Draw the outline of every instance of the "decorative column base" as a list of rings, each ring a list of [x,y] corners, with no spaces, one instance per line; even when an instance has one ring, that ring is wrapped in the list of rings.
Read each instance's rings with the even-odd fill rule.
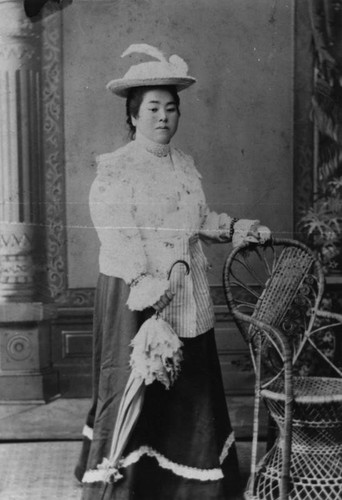
[[[56,309],[52,304],[33,303],[14,303],[0,304],[0,403],[16,402],[27,403],[45,403],[59,395],[59,387],[58,372],[52,368],[51,349],[51,333],[50,322],[56,315]]]
[[[34,250],[33,242],[36,229],[33,224],[6,222],[0,221],[0,303],[13,302],[28,302],[32,300],[34,295],[34,275],[35,273],[32,255]]]

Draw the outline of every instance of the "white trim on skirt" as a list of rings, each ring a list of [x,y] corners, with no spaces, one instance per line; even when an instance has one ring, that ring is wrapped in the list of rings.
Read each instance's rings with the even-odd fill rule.
[[[132,452],[121,460],[119,465],[119,469],[127,467],[139,461],[144,455],[155,458],[161,468],[169,470],[176,475],[189,479],[193,479],[201,481],[214,481],[222,479],[224,476],[221,468],[203,469],[183,465],[173,462],[155,450],[148,446],[143,446]],[[83,483],[103,482],[113,482],[113,476],[118,478],[122,477],[118,472],[118,470],[111,465],[108,459],[104,458],[102,463],[98,465],[96,469],[86,471],[82,480]],[[229,453],[229,450],[235,441],[234,434],[232,431],[224,444],[220,457],[220,462],[221,466]]]

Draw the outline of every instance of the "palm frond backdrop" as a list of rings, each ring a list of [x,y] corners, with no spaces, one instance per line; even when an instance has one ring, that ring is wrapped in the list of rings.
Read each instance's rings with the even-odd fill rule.
[[[316,181],[313,206],[307,208],[299,223],[299,228],[308,244],[314,249],[324,266],[327,273],[336,272],[342,273],[342,124],[342,0],[308,0],[308,7],[310,15],[312,30],[312,43],[314,54],[314,66],[313,70],[314,88],[312,99],[311,118],[315,124],[316,134],[316,153],[315,157]]]

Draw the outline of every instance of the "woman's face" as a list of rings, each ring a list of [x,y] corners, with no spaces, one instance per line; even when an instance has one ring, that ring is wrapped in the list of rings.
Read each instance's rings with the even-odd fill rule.
[[[132,123],[141,134],[147,138],[159,144],[167,144],[175,134],[178,126],[179,117],[179,113],[177,105],[173,97],[170,92],[164,89],[155,89],[145,92],[137,117],[131,117]]]

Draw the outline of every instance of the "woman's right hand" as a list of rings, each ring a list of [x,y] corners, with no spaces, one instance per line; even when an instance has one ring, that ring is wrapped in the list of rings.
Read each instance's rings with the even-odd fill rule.
[[[174,297],[175,293],[169,289],[164,292],[164,293],[156,303],[152,306],[155,310],[155,311],[159,313],[166,307],[170,304]]]

